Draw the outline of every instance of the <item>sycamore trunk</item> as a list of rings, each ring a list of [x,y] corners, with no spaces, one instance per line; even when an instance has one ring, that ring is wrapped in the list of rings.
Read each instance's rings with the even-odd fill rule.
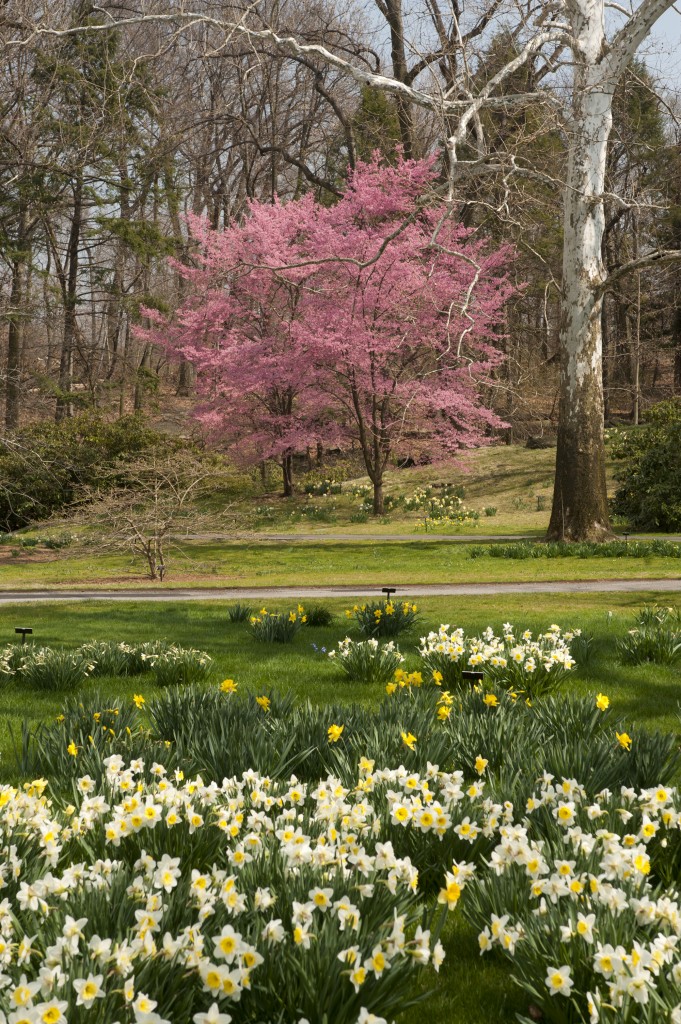
[[[607,143],[612,121],[612,85],[603,79],[601,69],[586,66],[575,70],[575,94],[565,202],[565,222],[562,281],[560,406],[554,496],[548,535],[551,540],[594,541],[606,539],[610,534],[605,472],[603,392],[602,379],[601,287],[606,276],[601,253],[604,225],[603,191],[605,175]]]

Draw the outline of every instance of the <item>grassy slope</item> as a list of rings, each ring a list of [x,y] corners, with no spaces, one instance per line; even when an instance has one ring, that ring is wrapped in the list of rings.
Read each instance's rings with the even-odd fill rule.
[[[292,646],[255,645],[246,626],[229,624],[224,603],[176,604],[164,607],[136,603],[28,605],[17,611],[0,607],[0,640],[13,639],[13,627],[21,620],[33,626],[38,643],[77,645],[91,638],[140,640],[166,637],[182,644],[207,649],[215,658],[213,681],[229,676],[257,693],[275,687],[293,690],[300,699],[308,698],[321,705],[331,701],[358,701],[374,706],[382,697],[382,689],[345,683],[330,660],[312,649],[312,643],[329,648],[348,631],[343,602],[324,602],[338,614],[333,624],[326,629],[301,631]],[[615,660],[615,640],[630,624],[632,612],[645,601],[669,600],[669,595],[642,595],[580,595],[578,604],[563,595],[542,595],[540,609],[535,600],[521,595],[502,598],[429,599],[421,602],[422,619],[412,633],[399,640],[410,665],[417,665],[413,653],[419,635],[445,621],[475,632],[490,623],[498,629],[504,619],[537,631],[553,622],[580,627],[595,636],[594,654],[588,667],[575,673],[570,685],[575,693],[606,692],[628,722],[644,723],[652,727],[678,731],[678,675],[674,670],[647,666],[624,669]],[[492,957],[480,958],[475,935],[460,916],[452,915],[443,938],[449,956],[437,981],[434,997],[425,1005],[417,1007],[401,1018],[401,1024],[421,1024],[426,1013],[434,1024],[509,1024],[526,1006],[513,985],[506,962]],[[22,718],[34,720],[57,714],[63,694],[28,694],[8,684],[0,693],[0,742],[2,777],[13,778],[10,727],[17,736]],[[98,687],[105,693],[151,695],[155,689],[147,676],[131,680],[102,680]]]

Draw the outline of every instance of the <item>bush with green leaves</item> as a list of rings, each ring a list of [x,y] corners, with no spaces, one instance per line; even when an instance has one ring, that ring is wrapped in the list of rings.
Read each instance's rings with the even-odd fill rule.
[[[677,397],[657,404],[647,411],[642,425],[635,428],[611,430],[609,436],[611,454],[620,464],[615,474],[618,485],[612,504],[613,513],[626,519],[634,530],[657,530],[669,532],[681,530],[681,461],[678,456],[681,449],[681,398]]]
[[[374,638],[361,641],[355,641],[347,637],[338,643],[338,649],[330,651],[328,655],[343,671],[349,680],[369,684],[384,684],[393,678],[395,671],[405,660],[398,648],[392,641],[382,644]]]
[[[681,660],[681,610],[670,607],[652,606],[641,609],[636,616],[636,625],[622,638],[618,639],[616,647],[619,660],[626,664],[640,664],[646,662],[669,665]]]
[[[11,531],[48,518],[71,503],[82,488],[96,484],[101,479],[102,467],[110,468],[120,460],[139,455],[150,449],[180,445],[149,426],[141,416],[128,416],[109,423],[89,412],[58,422],[43,421],[23,428],[13,436],[13,444],[4,447],[0,453],[0,477],[4,481],[0,496],[0,530]]]
[[[393,637],[411,628],[417,620],[417,606],[414,602],[391,599],[364,603],[360,605],[356,604],[352,609],[346,609],[345,614],[348,619],[354,619],[361,634],[367,637]]]
[[[272,643],[291,643],[301,628],[308,622],[303,606],[299,604],[296,609],[285,612],[268,612],[265,607],[250,617],[250,629],[253,637],[257,642]]]

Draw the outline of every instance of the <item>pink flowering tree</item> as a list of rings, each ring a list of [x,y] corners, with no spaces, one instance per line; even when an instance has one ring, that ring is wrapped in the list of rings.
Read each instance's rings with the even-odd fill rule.
[[[170,324],[157,317],[150,337],[195,364],[202,403],[197,414],[215,435],[227,440],[243,461],[276,458],[282,466],[285,494],[292,490],[291,458],[313,442],[358,443],[373,487],[375,515],[383,512],[384,471],[392,457],[406,454],[418,461],[442,459],[463,448],[486,444],[502,421],[480,401],[480,390],[502,358],[498,329],[504,305],[514,290],[505,271],[513,252],[507,247],[495,249],[451,217],[441,226],[433,245],[439,214],[419,204],[436,177],[432,161],[400,161],[395,167],[382,166],[377,158],[352,172],[346,191],[336,205],[322,208],[311,196],[283,205],[252,204],[244,224],[215,233],[198,219],[190,223],[200,249],[197,269],[179,268],[192,284],[191,295]]]
[[[315,340],[306,327],[308,269],[287,269],[308,256],[301,238],[301,226],[315,219],[316,210],[312,196],[287,205],[252,203],[246,222],[217,233],[198,217],[188,219],[197,246],[196,267],[175,266],[191,286],[186,300],[170,321],[151,310],[144,310],[153,323],[145,337],[195,365],[200,402],[195,414],[210,435],[228,449],[238,462],[245,465],[272,460],[281,466],[284,495],[293,494],[292,455],[315,443],[336,443],[341,438],[329,400],[320,387],[319,372],[314,353]]]
[[[505,272],[513,252],[508,246],[495,249],[451,218],[440,227],[435,246],[432,241],[442,210],[419,209],[418,201],[434,180],[432,161],[404,161],[387,168],[376,159],[352,172],[344,197],[318,219],[314,248],[318,258],[329,257],[320,275],[324,280],[305,319],[317,340],[317,358],[322,369],[323,387],[343,411],[346,430],[358,441],[373,488],[373,511],[382,515],[384,472],[391,458],[400,453],[418,461],[432,461],[449,457],[458,450],[490,443],[493,429],[505,424],[480,402],[480,388],[502,359],[498,329],[504,305],[514,290]]]

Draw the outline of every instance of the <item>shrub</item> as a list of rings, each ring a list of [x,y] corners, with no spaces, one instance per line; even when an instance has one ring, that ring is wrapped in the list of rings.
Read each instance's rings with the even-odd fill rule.
[[[681,398],[678,397],[655,405],[647,412],[643,426],[624,431],[610,431],[609,438],[613,457],[622,463],[615,475],[619,485],[613,500],[613,513],[626,518],[633,529],[672,531],[681,530],[681,461],[678,454],[681,449]]]
[[[484,509],[484,513],[486,517],[495,517],[497,514],[497,506],[486,506]]]
[[[249,621],[253,613],[253,608],[247,604],[238,603],[228,606],[227,610],[230,623],[237,623]]]
[[[383,645],[373,638],[356,642],[347,637],[338,643],[338,650],[329,652],[328,657],[341,667],[350,680],[370,684],[383,684],[392,679],[397,668],[405,659],[391,640]]]
[[[57,424],[46,421],[23,428],[14,436],[15,444],[0,453],[0,476],[4,483],[0,497],[0,529],[13,530],[46,518],[70,504],[79,489],[99,482],[102,467],[113,467],[117,461],[160,446],[177,446],[177,442],[171,442],[162,434],[150,428],[140,416],[127,416],[110,423],[90,414],[83,414]]]
[[[346,617],[350,619],[354,617],[360,633],[365,636],[380,637],[388,637],[395,636],[409,629],[415,622],[417,618],[417,605],[408,601],[398,602],[394,600],[387,601],[383,600],[376,602],[371,602],[355,606],[345,612]]]
[[[258,614],[251,616],[250,621],[251,633],[256,641],[268,643],[274,642],[281,643],[289,643],[308,620],[302,605],[298,605],[296,610],[281,613],[269,612],[263,607]]]

